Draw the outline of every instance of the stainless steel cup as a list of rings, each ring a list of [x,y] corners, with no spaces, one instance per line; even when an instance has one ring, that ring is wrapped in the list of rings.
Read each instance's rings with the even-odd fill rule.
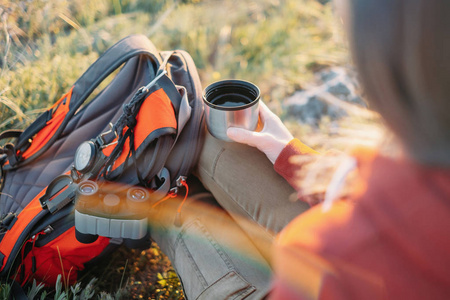
[[[210,85],[204,90],[203,99],[206,105],[205,108],[206,123],[209,131],[214,137],[226,141],[232,141],[227,136],[226,132],[229,127],[237,127],[246,129],[252,131],[256,129],[258,124],[259,110],[260,91],[257,86],[250,82],[241,80],[223,80]]]

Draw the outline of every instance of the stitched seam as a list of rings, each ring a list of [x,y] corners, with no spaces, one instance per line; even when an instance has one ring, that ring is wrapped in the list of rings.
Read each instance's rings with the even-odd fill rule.
[[[198,225],[199,228],[206,237],[208,240],[212,245],[216,251],[225,263],[228,269],[230,270],[234,270],[234,266],[233,265],[230,261],[231,260],[228,256],[217,243],[204,226],[201,225],[203,224],[199,221],[197,225]]]
[[[174,248],[176,249],[177,245],[183,241],[183,238],[182,240],[183,235],[187,234],[187,229],[195,224],[196,225],[198,229],[200,229],[210,243],[222,259],[226,265],[228,269],[232,271],[235,270],[230,258],[228,256],[221,248],[211,235],[203,225],[201,221],[198,219],[196,219],[189,223],[188,223],[180,233],[177,238],[174,244]]]
[[[232,272],[229,272],[227,273],[215,281],[209,286],[199,294],[198,298],[200,298],[200,296],[206,292],[217,283],[229,275]]]
[[[226,149],[222,148],[218,155],[216,157],[213,163],[212,178],[215,182],[214,178],[216,170],[216,169],[219,159],[225,150]]]
[[[243,299],[247,296],[253,293],[256,289],[253,285],[249,285],[249,286],[245,288],[234,297],[233,299]]]
[[[12,185],[23,186],[30,186],[42,188],[45,188],[49,185],[39,185],[31,183],[21,182],[13,182],[9,183]]]
[[[205,293],[211,289],[215,285],[227,277],[232,273],[240,279],[243,283],[247,284],[248,285],[239,290],[235,292],[236,294],[231,298],[229,299],[242,299],[254,292],[257,289],[252,285],[251,285],[243,278],[238,274],[236,270],[232,270],[218,279],[214,282],[206,289],[200,293],[201,294],[197,297],[199,298]],[[232,296],[234,295],[229,295]]]
[[[178,235],[174,243],[174,244],[173,248],[176,249],[178,245],[182,240],[182,238],[186,233],[188,227],[193,223],[199,219],[196,219],[191,222],[185,225]]]
[[[197,276],[204,287],[207,287],[208,285],[206,280],[199,270],[198,266],[195,262],[195,261],[190,252],[188,248],[183,240],[182,239],[179,243],[185,250],[186,255],[189,257],[189,261],[193,267]]]

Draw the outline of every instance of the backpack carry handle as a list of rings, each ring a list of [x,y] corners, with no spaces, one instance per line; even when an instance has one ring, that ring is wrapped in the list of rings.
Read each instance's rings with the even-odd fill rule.
[[[89,96],[95,89],[102,82],[113,72],[132,57],[144,54],[152,58],[156,63],[161,64],[161,60],[157,54],[158,52],[152,42],[145,35],[131,35],[119,41],[100,56],[85,72],[75,83],[74,86],[69,107],[71,111],[73,108],[77,109]]]

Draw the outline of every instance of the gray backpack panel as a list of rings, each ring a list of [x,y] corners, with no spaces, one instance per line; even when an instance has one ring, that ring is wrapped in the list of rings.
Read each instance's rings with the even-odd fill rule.
[[[76,150],[81,143],[96,137],[109,129],[109,124],[117,121],[122,114],[122,105],[131,101],[137,90],[146,85],[154,78],[158,69],[167,57],[168,63],[165,68],[174,84],[184,87],[178,90],[187,94],[187,100],[181,103],[190,107],[175,107],[175,111],[179,110],[178,121],[186,114],[184,127],[176,135],[175,145],[172,141],[170,152],[163,155],[164,159],[156,164],[157,171],[163,167],[169,169],[171,187],[176,187],[177,179],[188,175],[196,163],[203,143],[204,127],[202,92],[200,81],[195,65],[189,54],[183,51],[165,52],[158,52],[154,46],[145,36],[135,35],[123,39],[106,51],[77,81],[74,86],[68,113],[62,124],[45,146],[28,158],[15,164],[4,165],[4,181],[2,193],[0,197],[0,219],[11,212],[17,214],[58,176],[70,170]],[[73,225],[72,207],[68,206],[55,214],[39,214],[33,221],[33,226],[27,226],[27,232],[23,232],[17,241],[5,241],[0,235],[0,243],[15,243],[20,246],[31,232],[35,232],[54,222],[64,223],[64,230]],[[123,66],[108,86],[98,93],[89,103],[84,103],[99,84],[123,65]],[[3,259],[4,268],[1,274],[6,274],[11,266],[15,254],[20,248],[15,246],[12,254]],[[33,123],[19,138],[17,144],[20,145],[37,131]],[[63,233],[63,229],[52,232],[40,240],[39,247],[45,247],[45,243]],[[155,146],[142,156],[141,168],[154,159]],[[132,184],[138,183],[129,168],[125,174]],[[149,174],[155,174],[154,170]]]

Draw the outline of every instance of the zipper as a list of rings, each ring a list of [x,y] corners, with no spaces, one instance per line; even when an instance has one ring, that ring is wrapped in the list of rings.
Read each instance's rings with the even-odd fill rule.
[[[21,249],[21,263],[19,267],[20,280],[22,283],[22,287],[27,282],[30,276],[36,272],[37,268],[36,261],[36,257],[34,253],[34,250],[37,242],[41,236],[45,236],[48,233],[52,232],[53,228],[49,225],[42,231],[38,232],[35,234],[31,235],[31,237],[25,241]],[[24,259],[29,255],[31,255],[31,274],[30,272],[26,278],[25,276],[25,270]],[[31,248],[25,255],[25,251],[28,243],[31,243]]]
[[[66,216],[52,223],[52,225],[48,225],[41,231],[46,235],[40,236],[39,242],[38,240],[36,244],[37,247],[41,247],[49,243],[74,226],[73,220],[70,216]]]

